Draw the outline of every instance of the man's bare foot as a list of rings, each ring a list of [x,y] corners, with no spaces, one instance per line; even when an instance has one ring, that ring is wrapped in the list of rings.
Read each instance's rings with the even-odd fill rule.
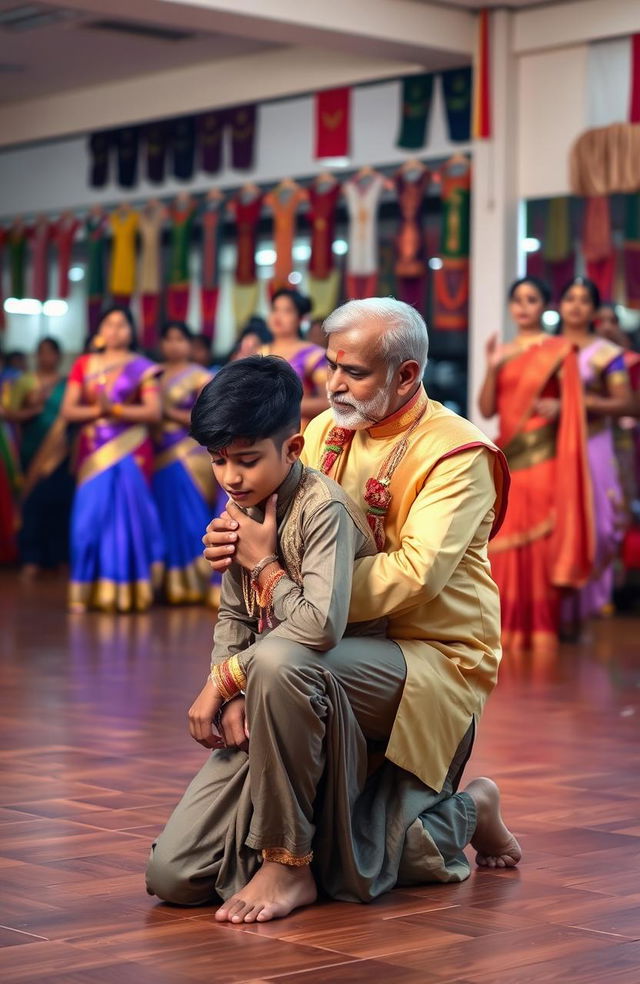
[[[497,785],[489,778],[479,778],[470,782],[464,790],[473,798],[477,811],[477,826],[470,845],[477,851],[476,862],[479,866],[491,868],[511,868],[516,866],[521,859],[522,853],[519,843],[503,822],[500,811],[500,793]]]
[[[273,862],[265,861],[246,887],[224,903],[214,916],[220,922],[242,923],[265,922],[273,919],[284,918],[297,908],[312,904],[317,899],[317,889],[309,865],[298,867]]]

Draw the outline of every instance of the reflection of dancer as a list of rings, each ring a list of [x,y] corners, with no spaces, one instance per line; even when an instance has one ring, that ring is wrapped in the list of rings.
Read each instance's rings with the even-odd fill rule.
[[[163,413],[162,425],[154,433],[155,455],[153,492],[165,540],[165,562],[164,595],[171,604],[202,602],[210,575],[209,567],[202,557],[202,522],[208,523],[211,517],[214,488],[209,457],[189,436],[191,409],[200,391],[212,377],[200,366],[190,362],[191,333],[184,323],[170,321],[162,331],[163,372],[160,379]]]
[[[114,307],[105,311],[98,332],[105,351],[80,357],[73,366],[61,410],[66,421],[81,425],[77,455],[77,488],[71,518],[71,568],[70,604],[72,611],[80,612],[92,607],[110,611],[145,611],[152,603],[152,573],[163,557],[163,544],[159,521],[149,486],[153,458],[148,426],[161,420],[161,412],[157,381],[158,367],[132,351],[135,344],[134,324],[128,309]]]
[[[480,412],[487,418],[499,413],[500,435],[497,442],[507,457],[511,474],[509,502],[502,528],[489,546],[493,576],[500,590],[503,646],[512,653],[522,650],[553,652],[557,645],[560,617],[560,589],[583,587],[591,573],[593,558],[592,508],[586,448],[583,395],[575,351],[568,340],[547,335],[541,328],[541,318],[549,297],[545,286],[531,277],[514,283],[509,293],[510,311],[519,332],[514,341],[500,346],[495,335],[487,346],[488,368],[479,399]]]
[[[632,408],[632,397],[622,349],[594,335],[592,327],[599,304],[599,295],[596,285],[590,280],[579,277],[569,283],[561,294],[560,312],[564,337],[579,349],[579,366],[585,393],[588,427],[588,457],[591,474],[596,538],[595,570],[590,582],[581,592],[577,604],[567,611],[568,617],[575,623],[581,618],[609,612],[613,589],[613,564],[623,538],[625,521],[624,503],[615,458],[612,425],[612,419],[630,412]]]

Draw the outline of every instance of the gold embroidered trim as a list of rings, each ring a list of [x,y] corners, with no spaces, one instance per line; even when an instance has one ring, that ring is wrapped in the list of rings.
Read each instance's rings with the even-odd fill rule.
[[[313,851],[303,856],[297,856],[282,848],[272,848],[262,850],[262,856],[265,861],[280,863],[289,866],[300,867],[310,864],[313,859]]]
[[[334,498],[331,490],[321,473],[305,467],[301,480],[294,494],[289,513],[279,538],[280,552],[288,577],[301,588],[303,583],[301,559],[304,552],[303,532],[301,518],[303,507],[310,515],[317,511],[320,506]],[[364,517],[346,496],[335,499],[344,506],[353,522],[364,537],[366,542],[371,544],[371,554],[376,553],[371,531]]]

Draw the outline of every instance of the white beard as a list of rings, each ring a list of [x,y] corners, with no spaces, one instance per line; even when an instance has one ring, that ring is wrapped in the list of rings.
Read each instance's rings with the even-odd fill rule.
[[[390,402],[387,394],[382,390],[369,401],[359,401],[349,394],[345,400],[345,405],[340,406],[340,401],[330,394],[328,396],[335,423],[340,426],[350,430],[364,430],[375,425],[387,416]]]

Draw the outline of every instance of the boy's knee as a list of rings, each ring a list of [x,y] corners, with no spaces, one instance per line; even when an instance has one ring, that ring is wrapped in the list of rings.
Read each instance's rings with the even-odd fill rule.
[[[177,860],[167,855],[159,842],[152,846],[145,874],[146,887],[148,894],[156,896],[163,901],[182,906],[192,906],[204,904],[212,900],[213,892],[205,887],[194,884],[183,864],[179,864]]]
[[[258,643],[249,669],[248,678],[250,686],[258,684],[271,690],[273,687],[288,686],[300,676],[314,673],[314,652],[303,645],[285,639],[267,637]]]

